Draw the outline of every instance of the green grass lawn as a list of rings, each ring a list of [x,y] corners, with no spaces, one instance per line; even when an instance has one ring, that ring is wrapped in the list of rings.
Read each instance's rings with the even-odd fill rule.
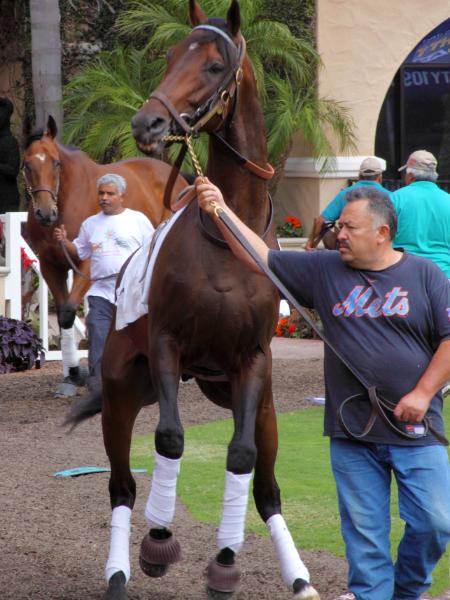
[[[312,407],[308,409],[278,415],[279,439],[279,452],[276,467],[276,475],[282,493],[283,513],[297,546],[309,550],[324,550],[340,556],[344,556],[344,548],[340,533],[336,494],[328,457],[328,438],[322,437],[323,407]],[[203,522],[218,524],[221,512],[225,471],[226,450],[232,434],[232,420],[226,420],[187,428],[185,432],[185,451],[177,491],[179,496],[194,518]],[[147,458],[154,453],[153,436],[134,438],[132,448],[132,466],[136,468],[147,468],[151,474],[154,460]],[[437,594],[450,587],[450,554],[448,551],[435,570],[431,594]],[[394,553],[402,534],[403,521],[398,517],[396,487],[394,483],[393,490],[392,547]],[[267,535],[266,529],[255,509],[251,496],[246,530],[263,535]],[[447,399],[444,412],[447,432],[450,432],[450,407]]]

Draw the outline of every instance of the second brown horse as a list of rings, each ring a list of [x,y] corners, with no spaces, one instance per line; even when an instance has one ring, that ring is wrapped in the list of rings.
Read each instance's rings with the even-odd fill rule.
[[[144,212],[155,227],[171,213],[163,206],[163,195],[170,169],[168,165],[160,161],[144,157],[130,159],[104,165],[97,164],[82,151],[66,147],[57,141],[57,128],[54,119],[49,116],[46,128],[31,129],[28,122],[24,128],[26,142],[23,158],[24,176],[31,199],[28,213],[27,232],[33,248],[39,257],[43,276],[54,298],[60,327],[64,329],[72,328],[75,312],[90,284],[87,279],[75,274],[73,287],[70,293],[67,287],[67,276],[70,266],[60,246],[53,238],[53,227],[61,224],[65,224],[70,240],[77,236],[83,220],[99,211],[98,196],[96,186],[97,179],[106,173],[118,173],[127,180],[127,189],[124,195],[124,206]],[[187,184],[180,176],[174,185],[174,193],[178,192]],[[77,266],[85,275],[89,277],[89,260]],[[62,348],[64,364],[66,348]],[[73,354],[76,348],[69,349],[69,354]]]

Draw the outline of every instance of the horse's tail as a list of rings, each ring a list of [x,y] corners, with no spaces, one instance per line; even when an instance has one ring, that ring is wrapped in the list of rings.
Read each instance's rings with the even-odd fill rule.
[[[73,404],[69,412],[64,421],[63,425],[69,427],[70,432],[82,422],[92,417],[101,412],[102,408],[102,391],[100,387],[84,395],[80,400]]]

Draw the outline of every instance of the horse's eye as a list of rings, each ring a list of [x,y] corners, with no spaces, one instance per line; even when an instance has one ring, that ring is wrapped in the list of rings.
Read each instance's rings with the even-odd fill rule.
[[[212,74],[218,74],[223,72],[225,68],[223,64],[217,61],[215,61],[207,66],[207,71]]]

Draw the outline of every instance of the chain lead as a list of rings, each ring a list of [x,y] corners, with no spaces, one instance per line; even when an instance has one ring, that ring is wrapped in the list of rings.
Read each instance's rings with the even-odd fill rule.
[[[167,135],[162,138],[163,141],[172,142],[184,142],[186,145],[194,167],[196,172],[197,176],[203,178],[204,176],[200,163],[195,153],[192,142],[192,134],[186,134],[185,136],[177,135]]]

